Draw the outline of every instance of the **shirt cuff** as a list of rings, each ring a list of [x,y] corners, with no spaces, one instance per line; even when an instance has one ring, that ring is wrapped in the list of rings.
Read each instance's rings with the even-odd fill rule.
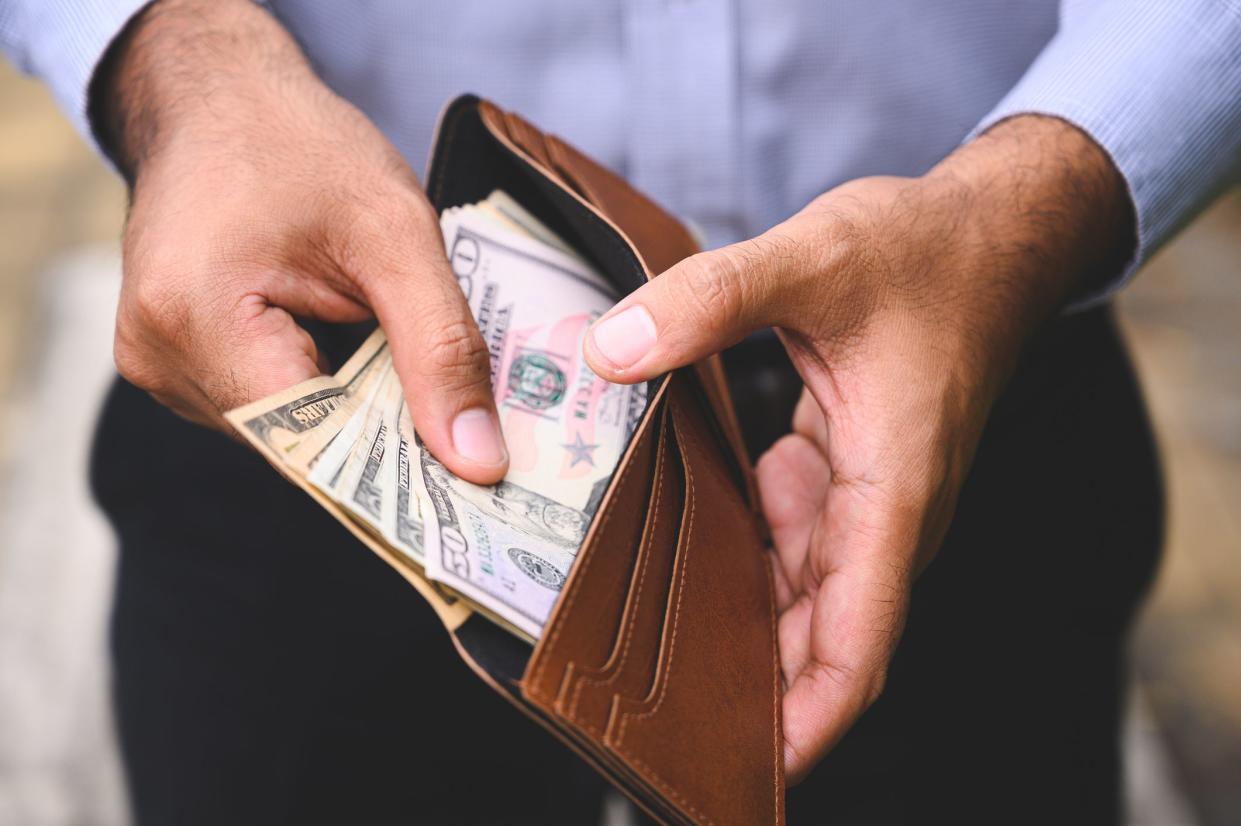
[[[43,79],[78,132],[98,151],[87,117],[87,93],[95,69],[106,49],[131,18],[147,4],[149,0],[37,0],[18,4],[7,23],[14,36],[9,44],[11,56],[22,70]]]
[[[1126,182],[1137,218],[1138,246],[1123,272],[1084,297],[1077,308],[1100,303],[1125,284],[1147,259],[1236,178],[1241,165],[1241,6],[1234,0],[1109,0],[1092,4],[1066,4],[1059,31],[1016,85],[971,133],[968,140],[1005,118],[1026,113],[1060,117],[1090,135],[1109,155]]]

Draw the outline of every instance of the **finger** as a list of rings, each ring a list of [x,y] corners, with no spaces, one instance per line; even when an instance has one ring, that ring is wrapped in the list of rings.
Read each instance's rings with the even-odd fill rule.
[[[438,224],[428,205],[420,220],[410,220],[397,237],[372,235],[360,241],[355,261],[360,262],[362,287],[389,339],[395,365],[416,430],[433,454],[458,476],[479,484],[491,484],[502,478],[508,467],[508,456],[499,425],[491,383],[489,354],[465,297],[446,259]]]
[[[796,591],[786,605],[778,609],[780,612],[777,624],[778,648],[786,690],[792,686],[811,658],[810,637],[809,631],[814,608],[813,593]]]
[[[354,287],[343,279],[329,281],[316,275],[306,275],[296,272],[271,273],[263,284],[263,294],[268,302],[287,311],[297,317],[302,317],[337,323],[357,323],[374,317],[363,296],[354,292]],[[321,375],[332,371],[332,367],[326,354],[319,350],[316,357],[316,365]]]
[[[217,416],[255,400],[278,392],[321,374],[319,352],[312,337],[297,323],[289,312],[255,296],[246,299],[238,311],[238,316],[222,336],[218,329],[202,330],[195,336],[193,352],[186,354],[197,389],[209,400]]]
[[[800,434],[789,434],[778,441],[760,458],[756,468],[761,505],[770,529],[778,559],[786,577],[794,589],[801,590],[807,552],[831,479],[831,470],[827,460],[815,444]]]
[[[621,301],[592,327],[583,350],[593,371],[610,381],[628,383],[642,381],[723,350],[752,331],[778,322],[785,317],[795,291],[786,271],[797,257],[796,245],[775,231],[755,239],[685,259]]]
[[[307,274],[297,271],[269,272],[261,282],[260,293],[268,303],[284,309],[295,316],[311,318],[336,323],[351,323],[363,321],[373,317],[373,313],[366,304],[363,296],[352,285],[342,278],[330,280],[318,274]]]
[[[821,408],[808,388],[804,388],[794,411],[792,426],[794,432],[802,435],[816,444],[822,452],[827,450],[828,442],[828,432],[826,419]]]
[[[769,562],[772,570],[777,612],[783,612],[792,605],[798,595],[789,580],[781,562],[774,550],[769,553]]]
[[[813,591],[813,608],[803,628],[781,629],[781,642],[790,637],[807,640],[804,663],[799,665],[783,700],[786,771],[795,780],[803,776],[843,735],[880,694],[886,679],[887,667],[904,624],[908,604],[910,581],[904,560],[910,558],[913,544],[903,528],[876,531],[856,530],[848,548],[839,555],[848,562],[831,568]]]
[[[118,314],[114,352],[117,369],[123,377],[191,421],[227,430],[222,413],[320,374],[314,340],[284,311],[256,295],[248,295],[221,311],[219,305],[191,307],[188,299],[179,295],[160,303],[161,311],[153,314],[145,302],[124,302]]]

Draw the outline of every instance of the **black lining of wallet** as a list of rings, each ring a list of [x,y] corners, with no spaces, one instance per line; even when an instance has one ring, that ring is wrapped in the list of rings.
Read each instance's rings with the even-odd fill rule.
[[[437,211],[481,201],[496,189],[504,190],[546,224],[613,281],[625,295],[646,282],[644,267],[637,256],[615,229],[495,138],[483,123],[477,107],[478,99],[468,96],[455,102],[444,115],[435,152],[435,168],[430,171],[427,190]],[[469,163],[459,162],[460,158],[469,158]]]
[[[437,212],[482,200],[497,188],[505,191],[536,216],[613,281],[624,295],[645,284],[646,275],[641,261],[617,231],[497,139],[482,121],[476,96],[468,95],[456,99],[444,112],[426,183],[427,193]],[[455,631],[458,640],[478,666],[490,674],[504,690],[525,706],[518,683],[533,651],[530,645],[476,613]],[[662,377],[648,384],[648,399],[654,399]]]

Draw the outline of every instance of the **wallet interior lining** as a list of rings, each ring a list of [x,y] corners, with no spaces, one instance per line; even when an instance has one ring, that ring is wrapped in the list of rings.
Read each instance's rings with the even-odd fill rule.
[[[433,204],[438,211],[481,201],[496,189],[502,189],[547,225],[613,282],[622,296],[646,283],[645,271],[638,257],[616,230],[578,202],[571,194],[498,141],[482,121],[477,109],[477,99],[466,98],[467,106],[459,101],[445,113],[436,150],[436,164],[427,188]]]

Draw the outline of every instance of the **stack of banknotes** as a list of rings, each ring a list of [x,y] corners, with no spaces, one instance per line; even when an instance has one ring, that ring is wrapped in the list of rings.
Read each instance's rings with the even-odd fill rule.
[[[522,636],[536,640],[567,577],[597,506],[646,404],[646,385],[623,386],[605,382],[592,372],[581,355],[587,328],[618,300],[615,288],[556,234],[507,195],[498,190],[479,203],[446,210],[441,217],[446,252],[489,350],[494,395],[510,457],[507,477],[494,486],[476,486],[455,476],[424,447],[415,431],[384,333],[378,329],[335,375],[316,378],[228,413],[230,423],[286,475],[308,484],[341,505],[348,517],[443,589]]]

